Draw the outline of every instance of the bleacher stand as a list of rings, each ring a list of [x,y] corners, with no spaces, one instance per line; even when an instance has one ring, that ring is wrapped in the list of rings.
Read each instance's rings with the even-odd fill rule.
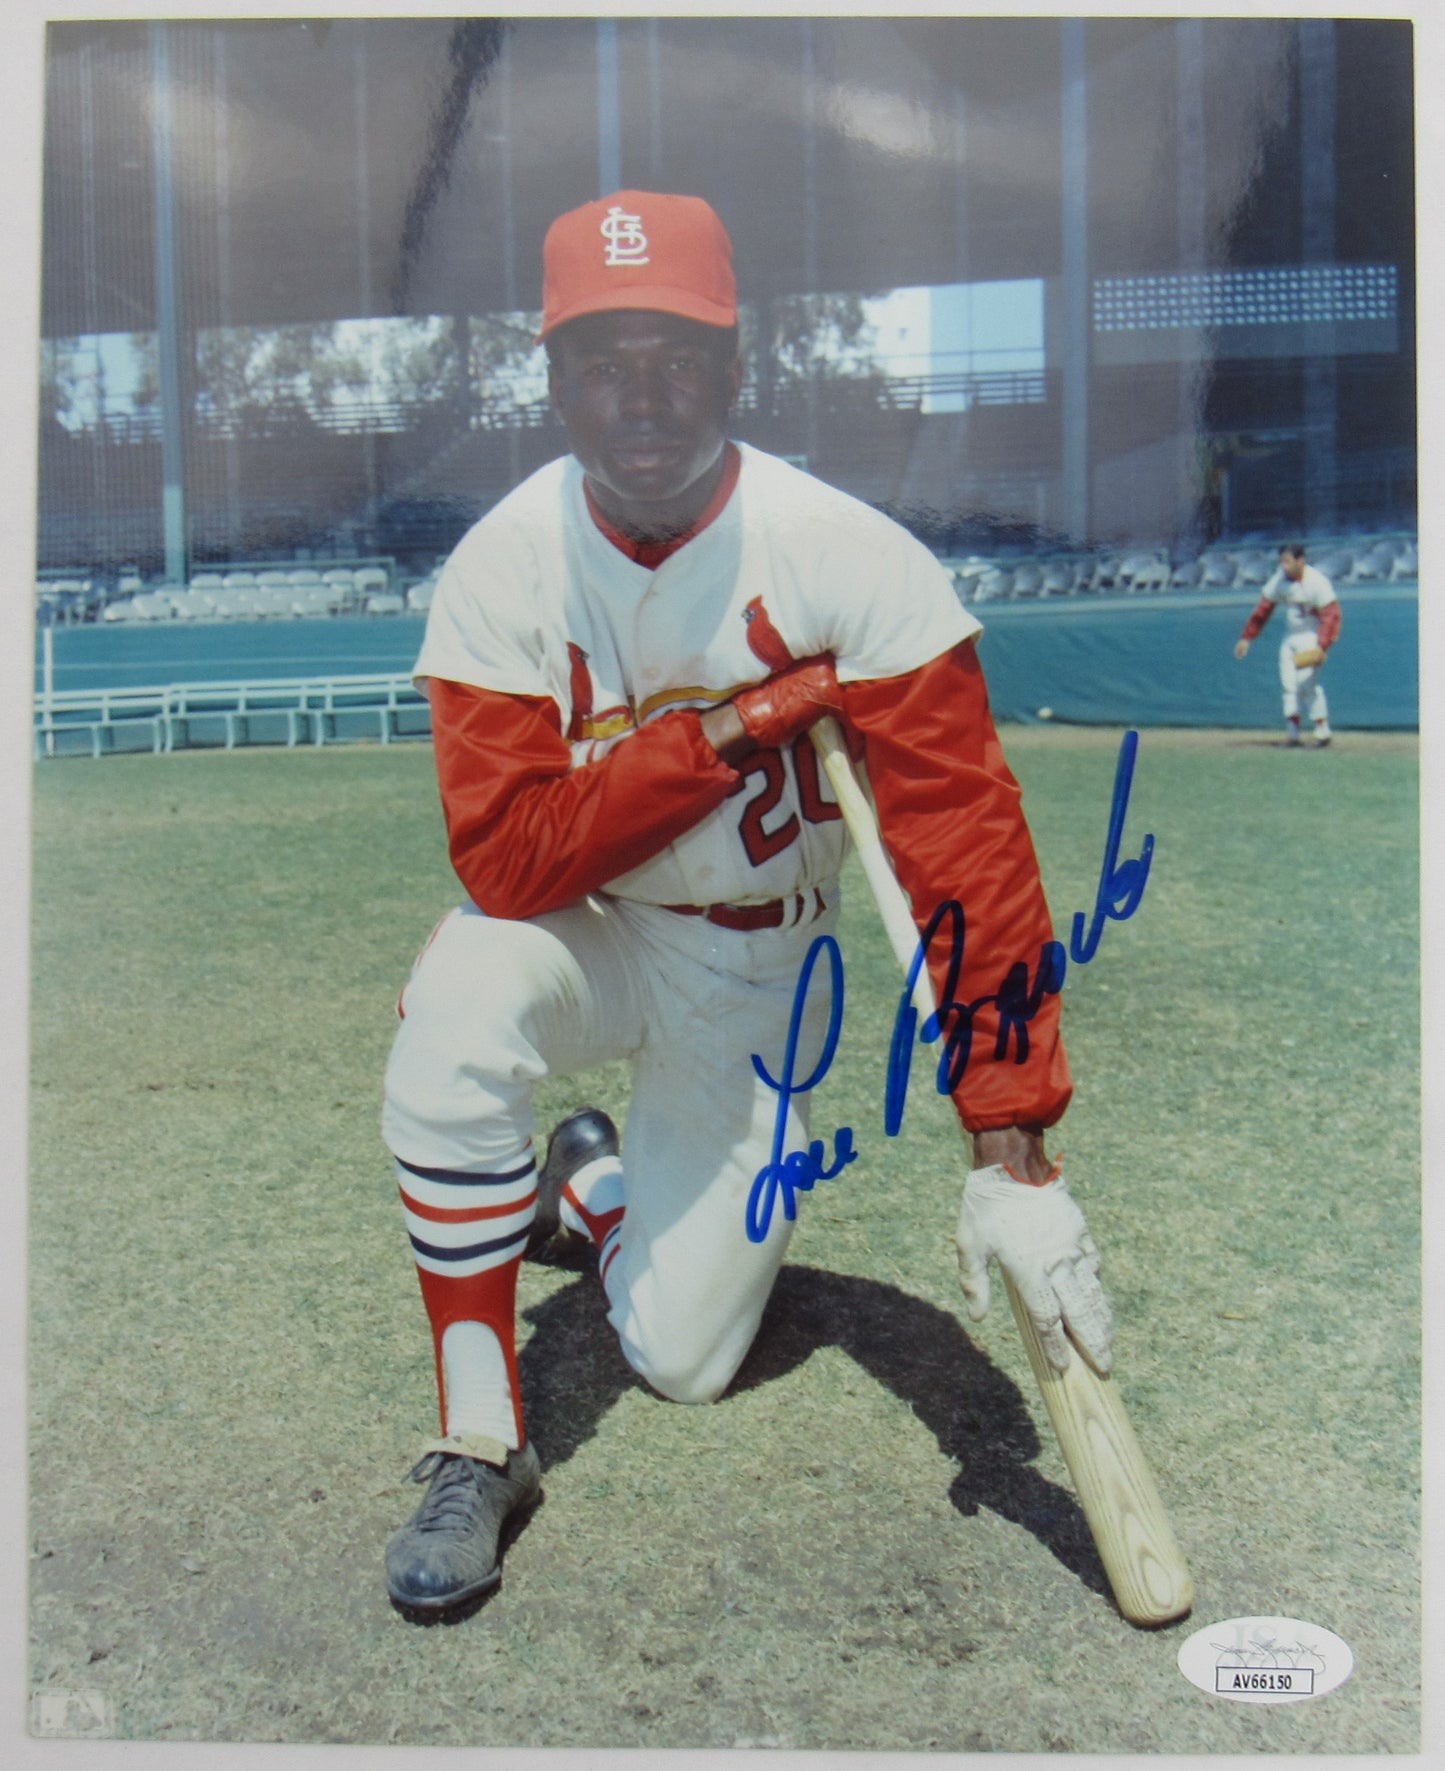
[[[958,596],[966,604],[1085,595],[1114,597],[1197,592],[1257,592],[1278,567],[1277,547],[1260,538],[1257,545],[1216,546],[1172,563],[1167,549],[1157,548],[1125,553],[1105,549],[1093,554],[1046,555],[992,559],[976,555],[948,561]],[[1413,536],[1396,535],[1354,538],[1346,545],[1327,539],[1309,545],[1310,558],[1338,586],[1408,582],[1418,579],[1418,548]]]
[[[350,612],[390,613],[406,605],[385,600],[395,596],[391,564],[366,563],[355,567],[283,566],[232,567],[196,571],[185,586],[158,584],[147,590],[138,575],[122,579],[117,589],[125,593],[105,606],[100,617],[110,624],[175,619],[193,621],[233,621],[320,617]],[[38,606],[42,611],[60,607],[61,584],[44,584],[37,586]]]
[[[46,626],[79,624],[95,617],[99,596],[95,584],[88,576],[64,576],[40,579],[36,583],[36,615],[38,624]]]
[[[382,617],[428,612],[443,561],[440,557],[423,578],[406,581],[391,564],[236,566],[198,571],[184,587],[160,582],[146,589],[136,573],[123,575],[117,588],[126,592],[98,609],[106,623],[315,619],[346,613]],[[1080,596],[1123,596],[1257,591],[1277,568],[1277,549],[1270,537],[1250,536],[1243,543],[1216,544],[1191,557],[1173,558],[1165,547],[1026,555],[1017,550],[947,559],[960,600],[967,604]],[[1310,544],[1310,559],[1338,585],[1403,583],[1418,578],[1418,550],[1413,535],[1394,534],[1327,538]],[[96,607],[92,581],[79,576],[37,582],[37,615],[42,624],[86,618]]]

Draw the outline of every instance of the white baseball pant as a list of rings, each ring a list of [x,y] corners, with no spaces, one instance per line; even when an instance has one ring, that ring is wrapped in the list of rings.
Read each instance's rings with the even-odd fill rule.
[[[515,1163],[534,1137],[533,1092],[538,1081],[623,1057],[632,1061],[631,1094],[624,1139],[625,1213],[618,1252],[607,1273],[609,1316],[628,1362],[662,1394],[682,1402],[714,1401],[734,1375],[754,1337],[792,1232],[779,1207],[761,1244],[745,1234],[746,1202],[755,1177],[771,1157],[779,1095],[756,1077],[753,1053],[780,1079],[797,983],[810,943],[836,926],[837,887],[816,921],[785,929],[741,933],[657,907],[600,896],[521,922],[494,920],[467,904],[445,918],[419,959],[401,1000],[403,1016],[386,1075],[382,1134],[395,1157],[431,1169],[502,1170]],[[815,966],[794,1075],[806,1081],[822,1049],[829,1013],[829,967]],[[806,1147],[809,1097],[791,1102],[784,1152]]]
[[[1302,702],[1307,702],[1307,715],[1314,722],[1328,721],[1328,706],[1322,682],[1323,663],[1301,669],[1295,662],[1297,653],[1314,648],[1318,641],[1310,632],[1296,632],[1286,636],[1282,643],[1279,656],[1279,671],[1283,697],[1283,712],[1287,720],[1299,717]]]

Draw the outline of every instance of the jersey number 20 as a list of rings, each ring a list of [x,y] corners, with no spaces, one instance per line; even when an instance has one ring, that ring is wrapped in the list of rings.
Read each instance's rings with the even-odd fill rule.
[[[798,817],[791,811],[775,829],[766,829],[765,820],[779,805],[787,784],[787,768],[782,751],[772,749],[757,751],[741,768],[744,790],[753,777],[761,774],[765,783],[744,808],[739,824],[740,837],[751,864],[757,868],[783,851],[797,839],[800,829]],[[842,815],[836,803],[823,797],[816,751],[806,733],[794,741],[790,749],[797,788],[797,801],[805,819],[814,825],[836,820]]]

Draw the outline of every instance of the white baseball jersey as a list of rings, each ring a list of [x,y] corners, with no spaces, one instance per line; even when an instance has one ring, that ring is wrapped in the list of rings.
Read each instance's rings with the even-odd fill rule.
[[[1288,578],[1280,568],[1276,570],[1261,590],[1261,599],[1273,603],[1284,602],[1288,634],[1317,634],[1321,610],[1337,600],[1331,581],[1315,567],[1306,564],[1301,578],[1297,583]]]
[[[891,678],[918,668],[980,630],[935,557],[905,530],[864,504],[761,451],[742,444],[737,488],[715,520],[654,570],[633,562],[600,532],[585,503],[582,469],[570,455],[540,469],[476,524],[460,542],[441,574],[415,673],[514,695],[548,697],[557,705],[578,766],[673,708],[707,709],[772,673],[758,633],[780,639],[794,659],[830,652],[840,682]],[[616,895],[655,904],[766,901],[836,879],[847,840],[805,739],[787,755],[762,751],[742,766],[744,788],[654,857],[607,885]]]

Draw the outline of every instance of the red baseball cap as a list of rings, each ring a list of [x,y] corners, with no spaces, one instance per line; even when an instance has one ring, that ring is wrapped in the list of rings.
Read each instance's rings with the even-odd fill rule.
[[[738,320],[731,242],[717,214],[705,200],[690,196],[623,190],[567,212],[552,223],[544,240],[543,316],[539,340],[564,323],[587,314],[623,309],[660,311],[718,327],[731,327]]]

